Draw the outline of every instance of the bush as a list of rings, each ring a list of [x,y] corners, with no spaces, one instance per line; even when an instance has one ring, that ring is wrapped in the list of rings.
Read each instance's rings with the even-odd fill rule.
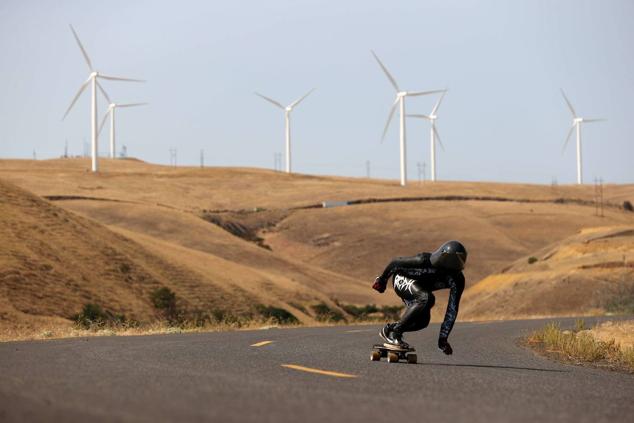
[[[634,208],[631,202],[626,200],[623,204],[623,209],[630,212],[634,211]]]
[[[538,259],[536,257],[532,256],[528,258],[528,264],[532,264],[538,261]]]
[[[291,313],[284,309],[271,306],[258,305],[256,308],[258,313],[264,318],[268,320],[271,320],[279,324],[300,324],[299,320]]]
[[[333,322],[345,321],[346,320],[343,314],[339,311],[335,309],[331,309],[326,303],[320,303],[315,305],[311,306],[312,310],[314,311],[316,320],[324,322],[328,321]]]
[[[375,313],[380,310],[373,304],[363,306],[349,305],[341,305],[344,311],[352,316],[357,319],[363,319],[367,318],[369,314]]]
[[[403,307],[404,306],[383,306],[380,310],[383,315],[384,320],[399,320]]]
[[[125,323],[125,316],[111,313],[103,310],[99,305],[91,303],[87,303],[83,307],[81,312],[73,316],[72,318],[78,326],[87,329],[109,325],[120,324]]]
[[[160,311],[167,320],[172,323],[177,321],[179,316],[176,301],[176,294],[167,287],[156,288],[150,295],[150,298],[155,308]]]

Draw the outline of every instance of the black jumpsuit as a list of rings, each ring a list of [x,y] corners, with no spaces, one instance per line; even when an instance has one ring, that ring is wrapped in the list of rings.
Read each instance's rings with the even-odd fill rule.
[[[385,285],[390,277],[394,276],[393,280],[394,290],[406,305],[406,309],[401,318],[392,328],[395,332],[400,333],[420,330],[428,326],[430,319],[430,311],[436,301],[432,291],[443,289],[450,289],[449,299],[445,316],[440,332],[440,338],[448,338],[457,317],[460,299],[465,286],[465,280],[461,271],[451,272],[432,266],[430,259],[431,253],[421,253],[412,257],[400,257],[393,259],[385,269],[379,280]]]

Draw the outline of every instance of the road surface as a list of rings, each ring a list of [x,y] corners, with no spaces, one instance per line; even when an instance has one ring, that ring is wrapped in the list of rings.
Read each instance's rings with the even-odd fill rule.
[[[422,422],[521,422],[550,421],[583,422],[631,422],[634,415],[634,375],[557,363],[538,356],[517,344],[517,339],[531,330],[544,325],[546,321],[512,321],[483,323],[457,323],[450,340],[454,348],[454,356],[446,356],[435,348],[439,326],[432,325],[424,331],[406,336],[407,341],[418,349],[418,365],[369,362],[370,347],[378,340],[378,326],[277,329],[215,333],[125,337],[99,337],[0,344],[0,421],[205,421],[228,422]],[[573,320],[563,320],[563,326],[573,326]]]

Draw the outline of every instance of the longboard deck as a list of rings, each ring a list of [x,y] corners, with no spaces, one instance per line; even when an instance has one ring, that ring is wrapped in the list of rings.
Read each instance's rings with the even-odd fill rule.
[[[401,360],[405,360],[409,363],[413,364],[417,364],[417,355],[413,347],[405,348],[400,348],[387,344],[375,344],[372,349],[370,360],[373,361],[379,361],[383,358],[387,358],[387,362],[397,362]]]
[[[407,353],[416,351],[415,348],[411,347],[405,349],[394,346],[387,344],[374,344],[372,349],[383,350],[398,352]]]

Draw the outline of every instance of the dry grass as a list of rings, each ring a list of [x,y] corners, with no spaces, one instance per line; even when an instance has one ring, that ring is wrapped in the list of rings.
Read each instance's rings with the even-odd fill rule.
[[[461,310],[468,316],[492,317],[500,319],[521,317],[527,315],[562,316],[571,315],[634,314],[634,225],[619,225],[584,229],[574,235],[540,249],[530,256],[538,258],[536,262],[528,263],[528,255],[518,259],[501,272],[492,274],[467,290],[464,295],[465,307]]]
[[[585,323],[579,319],[574,330],[562,330],[557,323],[549,323],[543,328],[532,333],[527,339],[529,345],[552,357],[579,364],[591,364],[597,366],[634,373],[634,347],[624,347],[615,339],[602,340],[598,339],[595,333],[596,328],[591,330],[585,330]]]

